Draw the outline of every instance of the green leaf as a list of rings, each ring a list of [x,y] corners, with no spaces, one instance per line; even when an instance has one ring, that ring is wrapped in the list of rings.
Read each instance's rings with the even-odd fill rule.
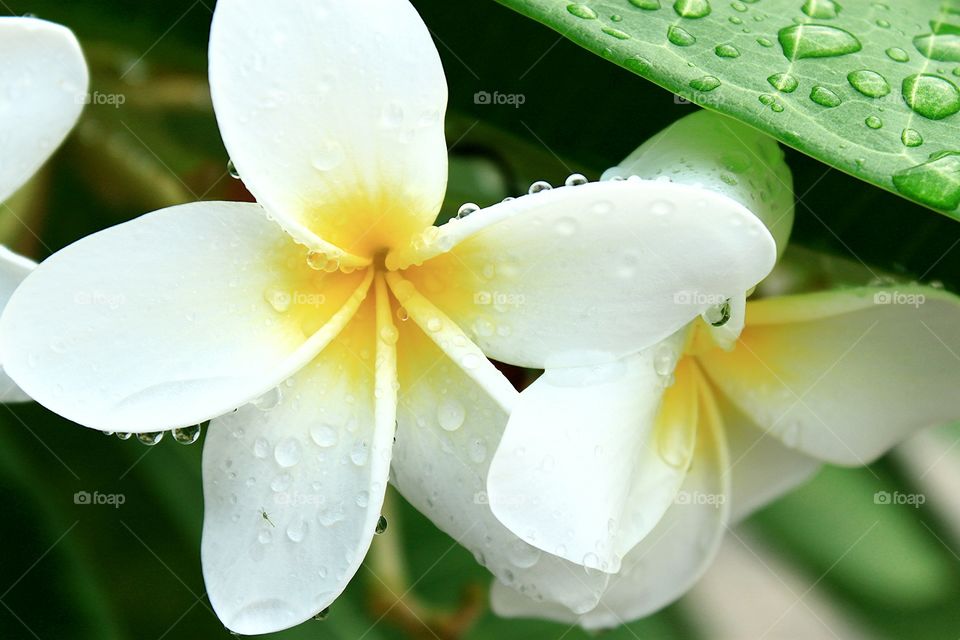
[[[698,104],[731,115],[836,168],[960,220],[960,0],[916,0],[892,3],[821,0],[582,0],[498,0],[504,4],[551,27],[582,46]]]

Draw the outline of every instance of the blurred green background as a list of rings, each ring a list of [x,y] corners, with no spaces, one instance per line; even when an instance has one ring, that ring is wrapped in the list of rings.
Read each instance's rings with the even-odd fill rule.
[[[201,519],[200,444],[184,447],[167,438],[154,448],[110,437],[71,424],[32,403],[0,409],[0,536],[0,638],[89,639],[230,638],[205,599],[199,557]],[[948,427],[920,437],[866,470],[825,469],[813,482],[756,515],[730,535],[715,568],[690,596],[653,617],[604,634],[605,638],[959,638],[960,630],[960,428]],[[7,14],[33,14],[69,26],[78,34],[91,67],[94,98],[73,135],[44,171],[16,196],[0,217],[1,240],[37,260],[90,233],[160,207],[200,199],[251,199],[240,182],[229,177],[206,85],[206,46],[213,0],[169,0],[160,4],[128,0],[31,0],[0,3]],[[652,134],[695,108],[645,80],[616,67],[490,0],[416,0],[415,4],[435,37],[451,86],[448,128],[452,172],[444,218],[466,201],[488,204],[522,192],[536,179],[557,183],[576,170],[594,179]],[[489,577],[470,555],[394,495],[389,530],[373,542],[380,556],[399,554],[407,565],[408,594],[386,590],[365,565],[324,621],[311,621],[276,638],[498,638],[586,638],[580,630],[545,622],[500,620],[488,612],[484,600]],[[859,272],[864,262],[893,277],[960,287],[960,225],[790,151],[798,200],[796,245],[844,259]],[[788,269],[791,280],[808,289],[846,278],[849,270],[799,252]],[[121,507],[74,504],[76,491],[123,494]],[[480,91],[523,94],[522,106],[476,104],[473,96]],[[923,506],[875,504],[877,491],[925,495]]]

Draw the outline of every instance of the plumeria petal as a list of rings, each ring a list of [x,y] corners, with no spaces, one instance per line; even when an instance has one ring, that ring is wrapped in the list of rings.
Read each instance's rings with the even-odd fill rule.
[[[695,384],[699,395],[698,424],[694,459],[675,502],[652,531],[628,553],[618,574],[612,577],[609,587],[596,608],[578,618],[580,625],[588,629],[599,629],[617,626],[651,614],[683,595],[707,569],[716,553],[729,519],[729,478],[724,472],[730,462],[718,411],[698,372],[692,368],[677,372],[691,380],[682,381],[679,375],[677,384]],[[554,604],[533,602],[522,597],[510,598],[500,589],[495,587],[492,599],[493,609],[501,615],[517,617],[543,617],[571,622]]]
[[[407,277],[461,327],[465,327],[488,356],[505,362],[539,368],[594,364],[634,353],[668,337],[718,301],[744,292],[765,276],[775,263],[775,244],[761,222],[743,206],[722,195],[694,187],[655,181],[622,181],[557,188],[493,206],[433,230],[430,237],[388,257],[387,266],[394,268],[422,262],[422,266],[409,269]]]
[[[202,555],[204,575],[211,602],[221,620],[234,632],[245,634],[269,633],[296,625],[330,605],[358,570],[374,535],[388,478],[395,419],[396,358],[394,345],[374,336],[390,332],[382,317],[375,323],[372,300],[368,300],[347,328],[314,361],[281,386],[277,405],[267,410],[250,405],[211,423],[204,448],[203,468],[205,507]]]
[[[731,482],[731,523],[737,523],[759,509],[811,479],[821,467],[821,463],[816,459],[787,447],[777,438],[755,424],[721,393],[715,390],[715,395],[721,414],[730,452],[730,467],[727,471]]]
[[[24,257],[17,255],[4,247],[0,246],[0,314],[4,308],[15,290],[36,266],[34,262]],[[2,361],[0,361],[0,403],[24,402],[31,400],[9,377],[2,368]]]
[[[275,5],[254,0],[223,0],[216,5],[210,42],[210,80],[213,99],[224,142],[247,187],[297,239],[321,251],[330,250],[324,240],[364,257],[433,223],[441,204],[447,179],[447,154],[442,123],[448,93],[438,53],[422,20],[407,0],[366,0],[360,3],[329,0],[289,0],[280,11]]]
[[[960,299],[944,291],[907,285],[898,289],[865,288],[767,299],[747,304],[747,327],[733,352],[713,351],[699,358],[715,384],[754,422],[782,440],[788,447],[822,460],[839,464],[860,465],[870,462],[905,437],[921,428],[950,422],[960,417],[960,394],[955,393],[960,383]]]
[[[110,431],[154,431],[198,423],[229,411],[272,389],[311,360],[351,317],[370,286],[369,273],[329,274],[308,267],[305,248],[296,244],[254,204],[205,202],[179,206],[155,212],[80,240],[46,260],[21,285],[11,299],[0,323],[0,360],[9,374],[29,395],[48,408],[83,425]]]
[[[691,364],[682,361],[676,383],[664,395],[664,389],[685,335],[681,334],[676,339],[607,365],[549,370],[521,394],[491,465],[488,486],[491,509],[502,523],[533,545],[591,569],[617,573],[622,557],[653,529],[673,501],[687,471],[693,451],[697,401],[692,377],[680,375]]]
[[[408,501],[462,545],[473,552],[478,560],[499,578],[532,597],[556,600],[577,611],[587,611],[595,606],[609,578],[599,573],[587,574],[581,567],[531,546],[506,529],[491,513],[486,497],[486,478],[489,465],[517,393],[503,376],[457,328],[415,293],[405,292],[405,309],[411,319],[399,326],[400,393],[398,411],[398,431],[393,460],[393,482]],[[463,366],[464,351],[471,346],[478,360],[467,360],[468,369]]]
[[[0,202],[5,201],[36,172],[61,143],[76,122],[82,110],[89,80],[87,67],[77,40],[69,29],[47,21],[23,17],[2,17],[0,21],[0,87],[7,98],[0,103],[0,138],[4,151],[0,164]]]
[[[675,122],[648,140],[619,164],[605,172],[602,179],[635,176],[652,180],[666,176],[675,182],[700,186],[740,202],[764,222],[776,241],[779,254],[786,248],[794,220],[794,199],[792,175],[776,140],[748,125],[726,116],[711,111],[698,111]]]

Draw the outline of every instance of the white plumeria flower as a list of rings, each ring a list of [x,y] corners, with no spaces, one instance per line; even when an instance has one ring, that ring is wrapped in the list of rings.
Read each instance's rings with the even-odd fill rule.
[[[243,634],[270,632],[298,624],[330,605],[356,572],[375,532],[390,468],[399,491],[504,581],[579,609],[596,605],[601,581],[564,558],[538,551],[497,522],[484,498],[486,473],[517,394],[486,356],[527,367],[592,364],[639,351],[672,335],[711,305],[673,303],[677,290],[708,299],[740,294],[765,277],[775,262],[775,244],[762,223],[744,206],[719,192],[660,181],[607,182],[557,188],[512,200],[433,228],[447,180],[443,125],[447,89],[439,57],[423,22],[406,0],[290,0],[281,6],[250,0],[221,0],[216,7],[210,41],[210,82],[218,121],[229,154],[259,204],[198,202],[158,211],[83,239],[43,262],[16,292],[0,322],[0,351],[12,377],[43,405],[83,425],[107,431],[152,433],[211,420],[203,455],[205,510],[202,559],[209,598],[227,627]],[[91,289],[118,305],[77,305],[74,294]]]
[[[79,44],[70,30],[62,26],[38,19],[25,17],[0,17],[0,95],[0,139],[4,152],[0,160],[0,203],[5,202],[34,175],[67,136],[81,113],[88,84],[88,71]],[[0,311],[4,307],[15,289],[36,265],[33,261],[0,247]],[[30,400],[5,373],[0,359],[0,403],[20,402]]]
[[[495,516],[529,543],[587,567],[589,575],[604,575],[602,595],[591,610],[572,608],[543,594],[521,594],[500,582],[493,586],[492,605],[500,615],[550,618],[594,629],[616,626],[655,612],[684,594],[709,567],[725,529],[811,477],[822,463],[865,465],[919,429],[960,419],[960,299],[942,290],[908,285],[897,290],[873,287],[746,301],[742,293],[666,340],[613,364],[591,370],[548,371],[518,399],[490,469],[489,496]],[[676,181],[697,182],[744,202],[768,223],[782,252],[794,218],[790,176],[776,143],[751,128],[715,114],[701,112],[683,119],[641,147],[604,177],[673,175]],[[683,295],[679,302],[695,301],[695,294]]]

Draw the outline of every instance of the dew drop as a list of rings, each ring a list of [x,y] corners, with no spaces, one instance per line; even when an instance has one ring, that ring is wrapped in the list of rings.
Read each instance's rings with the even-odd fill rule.
[[[915,37],[913,43],[916,49],[925,57],[932,60],[948,62],[960,62],[960,27],[953,27],[956,31],[952,31],[922,35]]]
[[[690,46],[696,43],[696,38],[686,30],[675,25],[668,28],[667,37],[670,43],[683,47]]]
[[[620,40],[625,40],[630,39],[631,36],[627,33],[621,30],[609,26],[605,26],[601,28],[602,32],[610,36]]]
[[[541,556],[541,551],[522,540],[518,539],[510,544],[507,551],[510,562],[518,568],[525,569],[532,567],[538,562]]]
[[[896,47],[893,47],[886,49],[885,54],[891,59],[897,62],[908,62],[910,58],[907,52],[901,48]]]
[[[705,17],[711,13],[711,8],[709,0],[676,0],[673,6],[676,13],[683,18],[696,19]]]
[[[322,621],[326,620],[329,616],[330,612],[330,608],[328,607],[322,610],[315,615],[313,619],[317,621]]]
[[[354,445],[350,454],[351,461],[358,466],[363,466],[367,461],[369,454],[369,448],[367,443],[362,440],[358,440]]]
[[[455,431],[461,427],[465,420],[466,412],[464,406],[457,400],[450,398],[445,398],[439,403],[437,411],[437,419],[440,426],[445,430],[450,432]]]
[[[820,85],[815,85],[811,90],[810,99],[817,104],[830,108],[838,106],[842,103],[842,98],[833,91]]]
[[[847,78],[852,87],[865,96],[873,98],[879,98],[885,96],[890,93],[890,87],[885,78],[878,73],[871,70],[861,69],[852,72],[848,74]]]
[[[364,490],[358,493],[355,499],[355,503],[358,507],[362,508],[366,508],[369,504],[369,492]]]
[[[917,147],[923,144],[923,137],[916,129],[906,128],[902,131],[901,138],[902,144],[908,147]]]
[[[256,457],[261,459],[266,458],[269,452],[269,444],[267,440],[263,438],[257,438],[253,446],[253,452]]]
[[[902,89],[904,99],[910,108],[921,116],[933,120],[943,119],[960,111],[960,90],[950,81],[932,74],[915,74],[904,79]]]
[[[240,174],[231,158],[227,163],[227,170],[231,178],[236,179],[240,179]]]
[[[590,20],[595,19],[598,17],[595,11],[586,5],[578,3],[572,3],[567,5],[567,11],[578,18]]]
[[[324,448],[328,448],[337,444],[339,438],[337,430],[332,426],[328,424],[319,424],[311,427],[309,431],[311,439],[316,445]]]
[[[767,78],[769,84],[779,91],[785,93],[791,93],[795,91],[799,84],[798,80],[795,77],[788,73],[778,73],[770,76]]]
[[[343,148],[337,141],[328,141],[325,143],[321,143],[315,152],[311,161],[312,166],[318,171],[324,172],[332,170],[338,167],[343,162],[345,155]]]
[[[721,85],[721,81],[714,76],[707,75],[690,81],[689,86],[697,91],[706,92],[712,91]]]
[[[279,387],[275,387],[251,402],[256,408],[262,411],[268,411],[273,409],[279,405],[282,399],[282,392]]]
[[[662,343],[655,350],[653,361],[654,371],[661,377],[671,375],[676,364],[676,355],[674,351],[669,345]]]
[[[487,444],[485,440],[478,438],[471,442],[468,448],[468,456],[474,463],[479,464],[483,463],[486,459],[488,452]]]
[[[715,53],[718,57],[725,58],[736,58],[740,56],[740,51],[734,46],[730,44],[720,44],[715,49]]]
[[[305,538],[309,528],[308,523],[304,520],[301,519],[296,522],[289,525],[286,530],[286,534],[289,540],[296,543],[300,542]]]
[[[172,435],[175,441],[184,445],[189,445],[194,443],[198,440],[202,426],[198,425],[174,429]]]
[[[374,531],[375,535],[382,535],[387,529],[388,523],[386,518],[382,515],[380,515]]]
[[[534,194],[542,192],[552,190],[552,185],[548,182],[544,181],[540,180],[542,181],[537,181],[532,184],[531,185],[528,190],[528,194]]]
[[[761,37],[757,39],[757,43],[761,46],[767,48],[769,48],[773,46],[773,42],[766,38]]]
[[[280,466],[285,468],[294,466],[301,460],[302,454],[302,447],[299,441],[293,438],[286,438],[276,445],[274,452],[274,457],[276,461]]]
[[[118,432],[115,434],[118,439],[123,440],[129,440],[132,436],[132,434],[127,432]]]
[[[900,193],[934,208],[951,211],[960,206],[960,151],[941,153],[928,162],[895,173],[893,177],[894,184]]]
[[[648,72],[651,66],[650,61],[642,56],[636,55],[624,60],[623,65],[628,69],[636,73],[641,74]]]
[[[778,38],[786,58],[792,61],[797,59],[832,57],[850,54],[861,50],[862,46],[859,40],[849,32],[843,29],[826,25],[802,24],[796,24],[779,30]]]
[[[703,313],[703,319],[711,325],[711,326],[718,327],[724,326],[730,319],[731,315],[731,305],[729,299],[722,304],[713,306]]]
[[[840,12],[841,8],[834,0],[806,0],[801,9],[807,16],[817,19],[829,19],[836,18]]]
[[[883,127],[883,123],[881,119],[874,115],[870,115],[865,120],[865,124],[870,128],[875,130]]]
[[[758,98],[759,102],[764,105],[769,107],[773,111],[778,113],[783,111],[784,109],[783,105],[777,100],[776,96],[769,94],[761,94]]]
[[[629,0],[629,3],[633,6],[645,10],[657,10],[661,8],[660,0]]]
[[[443,322],[440,318],[436,317],[430,317],[427,322],[427,329],[431,332],[435,333],[440,331],[443,326]]]
[[[589,181],[586,177],[578,173],[569,175],[565,181],[565,186],[570,187],[576,186],[580,186],[588,183]]]
[[[163,439],[164,432],[160,431],[158,432],[150,432],[137,434],[137,439],[143,444],[149,446],[155,446]]]
[[[477,204],[473,203],[465,203],[459,207],[458,211],[455,217],[458,219],[464,218],[479,210],[480,208]]]

